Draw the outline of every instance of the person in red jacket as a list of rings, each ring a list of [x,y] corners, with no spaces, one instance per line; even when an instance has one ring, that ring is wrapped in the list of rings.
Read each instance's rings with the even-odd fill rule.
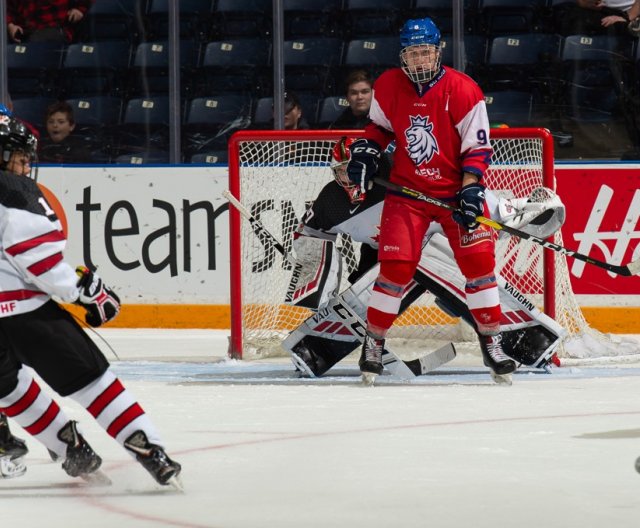
[[[7,0],[6,18],[8,36],[15,43],[43,41],[51,41],[63,43],[69,43],[73,40],[75,28],[93,4],[93,0],[49,0],[45,1]]]
[[[393,139],[397,143],[389,182],[412,188],[423,193],[458,206],[460,210],[452,214],[449,210],[387,191],[381,219],[378,256],[381,266],[367,310],[367,332],[359,364],[364,382],[370,384],[384,370],[381,359],[386,333],[396,319],[404,290],[413,278],[420,257],[424,235],[432,222],[438,222],[448,240],[459,268],[466,279],[466,300],[480,335],[484,362],[497,375],[510,375],[517,366],[502,350],[500,327],[501,312],[496,278],[494,232],[476,221],[476,216],[487,214],[482,179],[491,159],[492,151],[489,140],[489,121],[482,91],[474,81],[463,73],[441,65],[440,30],[430,18],[406,21],[401,32],[401,67],[385,71],[374,84],[374,94],[369,115],[372,122],[365,127],[364,136],[350,146],[351,156],[347,168],[349,178],[366,193],[376,172],[381,154]]]

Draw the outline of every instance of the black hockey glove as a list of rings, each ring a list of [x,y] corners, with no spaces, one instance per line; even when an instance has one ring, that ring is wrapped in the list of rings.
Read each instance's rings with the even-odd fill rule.
[[[455,211],[452,216],[454,220],[470,232],[475,230],[479,225],[475,217],[483,215],[484,210],[485,192],[485,187],[479,183],[473,183],[464,186],[458,191],[457,196],[459,203],[459,211]]]
[[[628,31],[631,36],[635,38],[639,38],[640,36],[640,17],[638,17],[628,23]]]
[[[358,139],[349,146],[350,154],[350,158],[347,167],[347,173],[350,181],[359,186],[362,193],[364,193],[371,188],[371,181],[378,170],[378,165],[381,154],[381,149],[375,142],[364,139]]]
[[[77,284],[79,288],[79,296],[75,303],[84,307],[87,311],[85,317],[86,323],[93,327],[98,327],[116,317],[120,310],[120,299],[110,288],[106,287],[101,278],[94,272],[84,266],[78,266],[76,269],[79,279]]]

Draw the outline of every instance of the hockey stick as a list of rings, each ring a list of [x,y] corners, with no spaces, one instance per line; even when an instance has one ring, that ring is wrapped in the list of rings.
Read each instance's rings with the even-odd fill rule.
[[[420,358],[408,361],[404,361],[392,352],[385,349],[385,354],[383,357],[383,364],[393,373],[402,377],[422,375],[434,369],[455,357],[455,350],[451,344],[449,344]],[[289,253],[288,253],[280,241],[266,229],[262,223],[256,218],[231,194],[229,190],[225,189],[222,194],[237,209],[239,213],[249,221],[256,235],[266,242],[272,244],[275,249],[291,264],[295,264],[297,260]],[[358,316],[345,306],[341,305],[345,313],[354,318]]]
[[[258,238],[272,245],[289,263],[293,265],[295,264],[295,260],[291,254],[287,252],[283,245],[267,230],[261,222],[246,209],[228,189],[225,189],[222,193],[225,198],[238,210],[238,212],[248,220],[254,232]]]
[[[483,216],[477,216],[476,219],[479,223],[489,226],[499,231],[504,231],[513,236],[533,242],[553,251],[566,255],[623,276],[631,276],[640,274],[640,258],[625,265],[617,265],[594,259],[588,256],[568,249],[559,245],[537,237],[520,230]],[[452,211],[460,211],[456,207],[407,187],[392,183],[376,177],[374,182],[402,195],[440,207]]]

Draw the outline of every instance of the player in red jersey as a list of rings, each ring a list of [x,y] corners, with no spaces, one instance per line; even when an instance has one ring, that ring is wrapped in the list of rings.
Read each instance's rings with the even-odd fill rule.
[[[476,221],[477,215],[488,215],[482,178],[490,162],[492,151],[489,141],[489,122],[482,91],[474,81],[463,73],[441,65],[440,31],[430,18],[406,21],[401,32],[401,67],[386,70],[375,83],[370,115],[372,122],[366,126],[364,136],[350,146],[351,158],[347,167],[349,178],[365,192],[369,189],[382,152],[393,139],[397,145],[389,181],[457,205],[461,211],[456,213],[388,191],[382,212],[378,256],[381,266],[367,310],[367,333],[359,363],[365,383],[371,383],[383,369],[381,357],[385,336],[398,314],[403,293],[413,277],[420,258],[422,241],[430,224],[438,221],[449,242],[456,261],[466,280],[465,292],[468,306],[480,333],[484,363],[497,375],[508,375],[515,370],[517,364],[502,351],[500,328],[501,313],[495,269],[494,231]]]

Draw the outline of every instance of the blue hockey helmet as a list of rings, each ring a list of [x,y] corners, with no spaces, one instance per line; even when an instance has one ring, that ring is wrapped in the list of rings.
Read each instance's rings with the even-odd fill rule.
[[[402,69],[413,83],[424,84],[432,80],[440,69],[441,61],[441,52],[440,48],[441,34],[435,23],[429,18],[411,19],[406,21],[401,31],[400,37],[401,47],[400,57]]]
[[[429,45],[440,46],[441,35],[440,31],[434,22],[429,17],[419,19],[411,19],[406,21],[401,30],[400,37],[401,48],[416,45]]]

